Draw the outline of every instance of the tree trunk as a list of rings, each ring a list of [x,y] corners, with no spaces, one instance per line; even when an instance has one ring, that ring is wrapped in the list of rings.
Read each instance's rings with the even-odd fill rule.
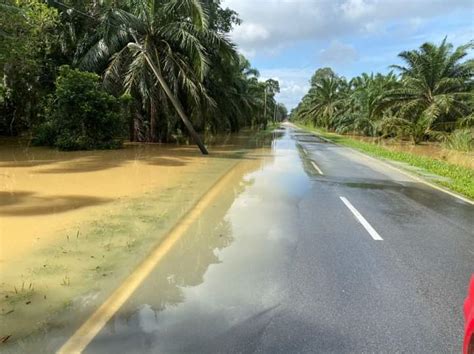
[[[179,101],[174,95],[165,80],[162,76],[159,70],[155,65],[151,59],[146,51],[143,51],[146,60],[150,66],[161,86],[170,100],[192,137],[198,146],[202,154],[206,155],[209,153],[187,117]]]
[[[157,110],[154,102],[151,98],[150,100],[150,126],[149,137],[149,141],[154,142],[156,142],[156,126]]]
[[[132,116],[129,122],[129,133],[130,141],[132,142],[136,141],[135,128],[135,120],[136,118],[134,114],[132,112]]]

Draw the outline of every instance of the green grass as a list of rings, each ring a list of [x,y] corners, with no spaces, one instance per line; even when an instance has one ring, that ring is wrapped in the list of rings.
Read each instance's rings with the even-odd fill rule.
[[[280,126],[280,123],[277,123],[269,122],[266,127],[266,129],[255,129],[255,132],[254,137],[260,138],[261,137],[269,136],[274,130]]]
[[[447,138],[442,145],[447,148],[466,152],[474,150],[474,130],[464,129],[460,130],[456,130],[447,136]]]
[[[335,143],[353,148],[374,157],[405,163],[416,168],[420,171],[414,171],[410,169],[410,172],[414,172],[422,176],[426,177],[426,173],[443,177],[430,179],[430,182],[450,189],[471,199],[474,199],[474,170],[466,167],[457,165],[436,159],[405,152],[395,152],[376,144],[372,143],[359,141],[351,138],[301,124],[297,124],[300,128],[312,131],[325,138]]]

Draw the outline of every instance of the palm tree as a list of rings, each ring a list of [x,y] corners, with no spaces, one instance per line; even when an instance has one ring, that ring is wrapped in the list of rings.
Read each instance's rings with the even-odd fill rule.
[[[309,92],[306,107],[302,112],[303,116],[310,117],[316,125],[329,129],[330,128],[334,118],[341,107],[341,101],[340,88],[341,80],[336,77],[324,77],[314,84],[314,85]]]
[[[106,66],[104,77],[105,83],[110,86],[118,86],[131,95],[140,98],[142,107],[150,116],[150,133],[153,141],[159,111],[168,115],[174,110],[181,119],[203,154],[207,154],[207,150],[196,133],[188,117],[189,112],[196,114],[205,104],[214,104],[203,84],[204,78],[209,68],[209,58],[206,47],[216,48],[224,56],[234,55],[234,48],[224,36],[208,29],[207,16],[199,0],[148,0],[134,3],[132,12],[112,7],[102,16],[100,28],[101,37],[82,58],[80,66],[87,69],[97,69]]]
[[[240,56],[232,60],[223,60],[223,58],[214,62],[213,69],[207,78],[205,83],[210,96],[215,100],[216,104],[212,109],[206,111],[205,116],[211,129],[216,132],[218,128],[234,132],[238,130],[243,126],[250,125],[252,120],[261,104],[259,96],[254,94],[254,88],[258,83],[259,72],[254,68],[252,68],[249,61],[244,56]]]
[[[360,76],[354,78],[348,83],[349,87],[343,103],[344,111],[337,120],[335,129],[339,132],[344,133],[351,131],[374,137],[380,133],[381,121],[384,111],[380,110],[379,107],[387,91],[392,90],[398,86],[397,78],[391,71],[388,75],[376,74],[368,74],[364,73]]]
[[[405,66],[393,65],[392,67],[401,72],[402,87],[389,91],[381,103],[380,107],[392,107],[398,111],[397,115],[387,121],[388,126],[400,126],[400,131],[409,134],[415,144],[419,143],[433,128],[433,124],[454,124],[455,120],[470,113],[472,109],[474,60],[460,61],[467,56],[469,49],[473,48],[473,43],[461,46],[453,50],[453,46],[446,42],[446,37],[439,46],[431,43],[425,43],[418,50],[404,51],[398,55],[405,62]]]

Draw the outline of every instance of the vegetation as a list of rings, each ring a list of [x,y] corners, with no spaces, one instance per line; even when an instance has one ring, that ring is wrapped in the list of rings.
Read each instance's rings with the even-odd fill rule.
[[[44,143],[65,149],[110,148],[122,137],[120,127],[123,115],[119,115],[111,97],[130,97],[125,117],[128,137],[131,141],[167,142],[190,135],[199,144],[200,138],[194,132],[203,134],[224,131],[236,131],[245,126],[265,127],[268,122],[286,116],[286,110],[274,100],[280,85],[274,80],[260,81],[258,71],[239,53],[228,37],[229,31],[241,21],[233,10],[221,7],[217,0],[77,1],[5,0],[0,7],[0,58],[2,81],[0,85],[0,135],[20,135],[32,132],[37,143]],[[106,121],[114,126],[109,133],[101,132],[95,137],[81,130],[73,133],[72,116],[67,114],[70,109],[85,109],[86,105],[102,117],[96,117],[95,125]],[[84,81],[75,91],[76,96],[93,100],[89,103],[81,102],[66,102],[59,96],[63,89],[57,86],[63,73],[72,80]],[[96,84],[92,85],[92,76],[78,74],[78,70],[96,73],[100,78],[100,89]],[[68,138],[56,135],[60,126],[69,126]],[[88,90],[92,87],[100,94],[98,99],[79,89]],[[112,112],[105,115],[99,106],[104,105],[107,100]],[[73,68],[67,75],[58,68],[66,64]],[[82,123],[89,113],[81,112]]]
[[[56,81],[55,99],[52,104],[51,111],[48,115],[48,120],[40,126],[34,140],[35,144],[54,146],[62,150],[81,150],[115,148],[120,146],[121,142],[116,138],[124,135],[125,125],[122,118],[121,101],[108,93],[100,86],[100,77],[94,73],[84,72],[63,65],[59,71],[59,75]]]
[[[16,135],[31,128],[41,115],[41,99],[54,90],[54,80],[52,72],[55,63],[50,59],[56,56],[59,44],[57,40],[58,14],[57,10],[48,6],[40,1],[14,0],[4,0],[0,6],[0,74],[2,79],[0,83],[0,135]]]
[[[394,137],[402,139],[409,139],[415,144],[430,140],[444,141],[447,147],[468,150],[473,148],[472,142],[474,122],[474,59],[465,60],[474,45],[472,42],[454,49],[445,39],[439,45],[424,43],[419,49],[403,52],[398,55],[405,65],[393,65],[392,69],[400,73],[376,74],[363,74],[348,81],[343,77],[338,76],[329,68],[318,69],[311,80],[311,87],[300,103],[291,113],[291,120],[307,123],[339,133],[353,133],[375,137]]]
[[[431,179],[433,183],[449,188],[474,200],[474,170],[461,166],[423,156],[417,155],[413,153],[393,151],[373,143],[360,141],[349,137],[315,128],[308,125],[301,125],[302,127],[316,132],[320,135],[336,143],[351,147],[375,157],[401,162],[417,168],[416,172],[423,174],[433,174],[442,178]]]

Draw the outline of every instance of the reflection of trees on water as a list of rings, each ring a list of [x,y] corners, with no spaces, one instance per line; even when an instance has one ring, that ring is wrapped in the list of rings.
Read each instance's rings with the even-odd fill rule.
[[[312,176],[315,174],[314,169],[314,168],[311,164],[311,160],[308,158],[307,157],[303,150],[303,148],[300,144],[296,144],[296,148],[299,156],[302,163],[303,169],[308,176]]]
[[[236,198],[248,187],[253,184],[252,180],[242,178],[260,168],[262,164],[270,163],[270,160],[262,160],[256,159],[243,162],[229,182],[228,188],[219,195],[219,199],[210,205],[199,219],[181,239],[136,292],[132,299],[123,307],[121,317],[116,319],[117,323],[111,323],[109,328],[114,332],[114,327],[125,322],[127,326],[136,326],[140,319],[139,311],[145,307],[153,311],[157,321],[159,312],[167,308],[175,306],[185,301],[184,288],[198,286],[204,282],[204,277],[210,265],[220,263],[219,251],[231,245],[234,241],[231,224],[226,218],[227,213]]]

